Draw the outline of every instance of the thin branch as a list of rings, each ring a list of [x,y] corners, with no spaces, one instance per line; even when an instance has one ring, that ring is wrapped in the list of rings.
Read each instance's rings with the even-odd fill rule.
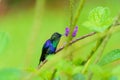
[[[96,32],[91,32],[91,33],[81,36],[81,37],[74,40],[69,43],[68,46],[69,46],[77,42],[78,41],[86,38],[92,36],[96,34]],[[47,61],[48,60],[44,60],[40,65],[38,65],[37,69],[40,69]],[[56,54],[65,48],[66,44],[65,46],[63,46],[57,50],[56,50],[55,54]]]
[[[81,36],[81,37],[74,40],[69,43],[68,46],[69,46],[80,40],[81,40],[94,35],[97,33],[95,32],[91,32],[91,33]],[[63,46],[57,50],[56,51],[55,53],[57,53],[62,50],[63,50],[65,46]]]

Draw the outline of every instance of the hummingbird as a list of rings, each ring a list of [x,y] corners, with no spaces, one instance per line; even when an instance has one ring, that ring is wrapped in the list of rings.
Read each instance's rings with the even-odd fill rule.
[[[51,38],[47,40],[44,44],[42,50],[42,52],[39,62],[39,65],[41,61],[42,63],[46,58],[48,55],[55,54],[56,49],[62,35],[60,33],[56,32],[53,34],[52,34]]]

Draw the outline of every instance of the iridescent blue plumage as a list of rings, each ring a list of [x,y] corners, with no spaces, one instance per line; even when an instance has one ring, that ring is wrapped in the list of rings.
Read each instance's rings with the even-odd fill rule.
[[[56,50],[56,49],[61,37],[61,34],[60,34],[56,32],[51,36],[51,38],[47,40],[43,46],[42,51],[41,57],[39,63],[42,61],[44,61],[47,55],[54,54]]]

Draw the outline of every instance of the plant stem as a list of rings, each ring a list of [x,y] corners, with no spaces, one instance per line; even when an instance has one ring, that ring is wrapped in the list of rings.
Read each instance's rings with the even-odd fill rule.
[[[115,19],[107,34],[103,41],[101,45],[101,50],[99,52],[97,57],[96,58],[94,62],[94,64],[97,64],[99,61],[103,53],[106,46],[108,42],[108,41],[112,35],[113,31],[113,30],[112,26],[113,28],[117,23],[118,25],[118,21],[120,18],[120,13]],[[93,73],[91,71],[88,78],[88,80],[91,80],[93,75]]]
[[[57,71],[57,69],[53,69],[55,70],[53,72],[50,80],[54,80],[55,75]]]
[[[90,54],[85,62],[84,62],[85,64],[84,69],[83,67],[82,73],[85,74],[90,63],[91,59],[91,58],[93,55],[98,49],[102,42],[104,37],[100,39],[97,41],[97,42],[95,47],[91,50]],[[83,63],[82,62],[82,64],[83,64]]]
[[[112,34],[108,34],[108,36],[106,36],[101,45],[101,49],[96,58],[94,62],[94,64],[97,64],[99,61],[102,55],[107,44],[109,39],[110,39],[111,35]],[[92,71],[91,73],[90,71],[88,78],[88,80],[91,80],[93,75]]]
[[[74,19],[73,25],[74,27],[77,23],[82,10],[86,0],[81,0],[80,3],[78,11]]]
[[[76,26],[77,23],[82,10],[85,2],[85,0],[81,0],[79,6],[77,13],[74,18],[73,11],[73,0],[70,0],[70,6],[71,10],[70,8],[71,12],[70,25],[70,32],[69,41],[71,41],[73,37],[71,36],[75,26]]]
[[[75,1],[71,0],[70,0],[70,14],[71,12],[70,16],[71,14],[70,19],[70,28],[72,28],[73,18],[73,12],[74,8],[73,10],[74,6],[73,2]]]
[[[94,62],[95,65],[99,60],[102,55],[102,54],[99,54],[102,53],[103,53],[103,49],[104,50],[106,45],[108,41],[107,42],[108,38],[107,40],[108,37],[105,37],[105,38],[101,44],[101,46],[102,50],[100,52],[100,53],[99,52],[97,56],[98,56]],[[91,80],[93,75],[93,73],[91,71],[88,76],[88,80]],[[86,62],[86,64],[87,64],[87,63]]]

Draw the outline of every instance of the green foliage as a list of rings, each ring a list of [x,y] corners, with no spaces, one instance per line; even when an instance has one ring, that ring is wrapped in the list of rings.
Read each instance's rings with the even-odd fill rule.
[[[8,35],[4,32],[0,32],[0,54],[3,52],[6,47],[8,43]]]
[[[112,73],[113,72],[108,70],[104,68],[103,68],[99,65],[90,65],[90,70],[94,75],[93,74],[93,79],[96,79],[97,77],[97,80],[108,80],[109,78],[110,77],[111,77]]]
[[[84,75],[80,73],[82,69],[83,68],[79,65],[77,65],[77,66],[72,63],[72,61],[66,60],[62,59],[64,60],[59,61],[55,66],[54,65],[52,69],[44,71],[44,72],[37,77],[36,78],[46,79],[50,80],[54,73],[54,78],[53,76],[54,80],[70,80],[70,79],[74,80],[78,79],[79,80],[83,79],[81,80],[85,80],[85,76]],[[55,70],[55,74],[54,72]]]
[[[73,66],[71,62],[64,60],[62,60],[62,62],[61,60],[59,64],[58,62],[57,68],[58,70],[63,71],[65,72],[63,73],[70,74],[72,73],[72,70]],[[64,67],[65,66],[67,67]]]
[[[64,78],[68,79],[68,77],[71,77],[73,73],[73,66],[71,62],[64,60],[63,60],[59,62],[56,66],[57,71],[56,76],[59,76],[61,80],[62,79]]]
[[[117,60],[120,60],[120,49],[115,49],[117,50],[113,50],[105,55],[101,60],[99,63],[99,65],[105,65],[113,62]]]
[[[110,10],[106,7],[96,7],[98,8],[93,8],[95,9],[91,10],[88,16],[88,21],[86,21],[83,25],[92,30],[98,32],[102,32],[106,30],[111,24],[112,23],[112,19],[110,14]]]
[[[10,69],[4,69],[0,70],[0,80],[18,80],[22,77],[23,73],[19,70],[18,69],[14,69],[8,68]]]
[[[120,78],[118,78],[120,74],[119,69],[120,71],[120,66],[119,66],[115,68],[110,69],[108,69],[112,67],[108,66],[110,67],[101,67],[100,65],[96,64],[92,65],[94,64],[90,65],[90,71],[92,72],[93,76],[92,80],[97,80],[95,79],[100,80],[119,80]]]

